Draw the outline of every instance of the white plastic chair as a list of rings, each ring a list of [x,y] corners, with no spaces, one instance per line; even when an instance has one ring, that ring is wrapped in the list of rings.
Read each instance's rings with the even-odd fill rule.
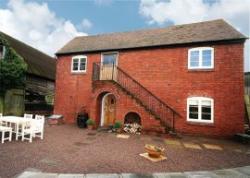
[[[31,119],[33,119],[33,114],[26,114],[25,112],[24,117],[24,118]]]
[[[43,139],[44,129],[44,122],[45,120],[44,116],[42,116],[36,115],[35,119],[32,119],[30,122],[30,124],[27,124],[25,128],[24,126],[23,132],[22,141],[27,140],[30,142],[32,142],[32,138],[35,137],[41,137],[39,138]],[[30,137],[25,137],[28,136]]]
[[[9,124],[7,122],[3,121],[1,121],[1,126],[8,126]],[[0,121],[3,116],[2,112],[1,114],[0,112]]]
[[[3,121],[1,121],[2,116],[3,116],[1,112],[0,114],[0,131],[2,134],[1,139],[1,143],[4,143],[5,140],[7,140],[11,141],[12,139],[12,128],[11,127],[7,127]],[[9,133],[8,137],[5,137],[5,133]]]
[[[30,142],[32,142],[32,138],[33,132],[32,133],[33,129],[32,124],[32,119],[30,122],[26,123],[23,129],[22,130],[22,141],[27,140]],[[30,137],[25,137],[28,136]]]
[[[37,115],[35,116],[35,120],[31,121],[33,122],[34,129],[33,131],[34,137],[41,137],[39,138],[43,139],[44,131],[45,116]]]

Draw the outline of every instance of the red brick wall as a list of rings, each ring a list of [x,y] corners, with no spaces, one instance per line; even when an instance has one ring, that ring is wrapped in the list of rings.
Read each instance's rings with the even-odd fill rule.
[[[214,69],[206,71],[188,70],[188,51],[189,47],[161,48],[155,49],[133,50],[119,51],[118,66],[123,69],[153,93],[175,109],[182,116],[176,119],[176,129],[180,132],[194,134],[227,136],[243,131],[244,113],[243,86],[243,44],[222,44],[210,46],[214,47],[215,59]],[[116,87],[107,84],[100,86],[96,90],[92,91],[92,66],[93,62],[100,62],[101,58],[101,53],[91,54],[86,54],[88,58],[87,74],[71,74],[71,55],[59,57],[57,61],[56,91],[55,106],[54,113],[63,114],[67,122],[74,122],[75,114],[79,110],[82,105],[87,105],[91,117],[98,120],[98,115],[96,111],[96,101],[99,94],[108,89],[114,92],[117,99],[117,119],[123,120],[126,113],[133,110],[139,113],[143,119],[142,123],[144,127],[148,127],[153,124],[159,124],[159,121],[155,122],[149,114],[145,112],[143,108],[135,104],[134,100],[126,96],[123,92],[119,92]],[[187,123],[186,114],[187,98],[190,96],[204,96],[214,98],[214,125]]]

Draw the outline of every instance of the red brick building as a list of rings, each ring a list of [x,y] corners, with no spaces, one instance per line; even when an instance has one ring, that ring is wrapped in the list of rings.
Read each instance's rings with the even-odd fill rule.
[[[219,136],[229,136],[239,132],[243,132],[244,118],[244,101],[243,96],[244,92],[243,77],[243,50],[246,37],[240,33],[223,20],[214,20],[205,22],[174,26],[166,28],[107,34],[93,36],[77,37],[64,46],[57,54],[56,92],[54,113],[64,115],[66,123],[74,123],[77,115],[82,106],[86,106],[91,118],[95,120],[97,126],[104,126],[111,125],[117,120],[124,122],[138,121],[144,129],[173,130],[182,133]]]

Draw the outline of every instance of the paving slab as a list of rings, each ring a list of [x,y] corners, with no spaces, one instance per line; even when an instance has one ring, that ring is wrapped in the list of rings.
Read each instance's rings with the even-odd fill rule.
[[[186,148],[193,149],[202,150],[201,146],[197,144],[193,143],[183,142],[184,147]]]
[[[233,151],[237,152],[238,153],[242,153],[244,152],[240,149],[234,149]]]
[[[213,144],[201,144],[207,149],[215,150],[222,151],[223,149],[221,146]]]
[[[45,158],[41,160],[38,162],[45,164],[49,166],[56,166],[57,165],[57,161],[56,160],[48,159],[50,158]]]
[[[187,178],[183,173],[179,172],[175,172],[173,173],[155,173],[152,175],[156,178]]]
[[[249,149],[246,153],[246,154],[250,154],[250,150]]]
[[[39,174],[39,172],[27,171],[24,172],[17,176],[19,178],[30,178],[35,177],[35,175]]]
[[[184,172],[184,176],[185,175],[189,178],[219,178],[219,176],[218,176],[212,172],[210,171],[197,171],[193,172]]]
[[[222,178],[243,178],[244,176],[245,175],[233,169],[221,169],[223,170],[218,170],[212,171],[213,173]]]
[[[83,174],[60,174],[59,173],[58,178],[85,178],[85,175]]]
[[[120,175],[118,174],[86,174],[85,177],[88,178],[120,178]]]
[[[129,174],[121,174],[121,178],[156,178],[151,174],[131,174],[127,173]]]
[[[165,139],[164,142],[166,145],[175,146],[176,147],[180,147],[181,149],[182,145],[181,142],[177,140],[171,140]]]
[[[35,172],[31,172],[27,171],[23,173],[19,176],[17,177],[20,178],[57,178],[57,174],[55,173],[47,173]]]
[[[250,166],[246,166],[244,167],[235,168],[233,169],[245,175],[250,177]]]

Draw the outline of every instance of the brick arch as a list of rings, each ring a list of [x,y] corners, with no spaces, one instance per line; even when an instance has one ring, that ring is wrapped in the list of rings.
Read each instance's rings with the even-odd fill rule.
[[[137,123],[141,125],[141,117],[139,113],[137,112],[130,111],[126,113],[124,119],[124,124],[129,123]]]
[[[105,94],[109,93],[113,94],[116,100],[116,107],[119,102],[120,94],[119,90],[117,90],[116,86],[113,85],[115,84],[108,82],[100,82],[95,84],[95,87],[92,93],[92,112],[91,114],[93,118],[96,122],[96,125],[99,126],[100,126],[101,116],[101,111],[102,99]]]
[[[95,83],[94,89],[92,90],[91,103],[91,117],[96,120],[96,123],[98,127],[100,123],[100,98],[102,98],[103,94],[107,93],[111,93],[115,96],[116,100],[116,120],[118,120],[123,123],[124,123],[124,119],[127,113],[132,112],[138,113],[141,118],[141,124],[144,128],[148,128],[154,126],[158,126],[160,125],[159,121],[154,119],[152,115],[149,113],[139,104],[131,97],[124,92],[118,87],[112,83],[110,82],[98,82],[100,83]]]

